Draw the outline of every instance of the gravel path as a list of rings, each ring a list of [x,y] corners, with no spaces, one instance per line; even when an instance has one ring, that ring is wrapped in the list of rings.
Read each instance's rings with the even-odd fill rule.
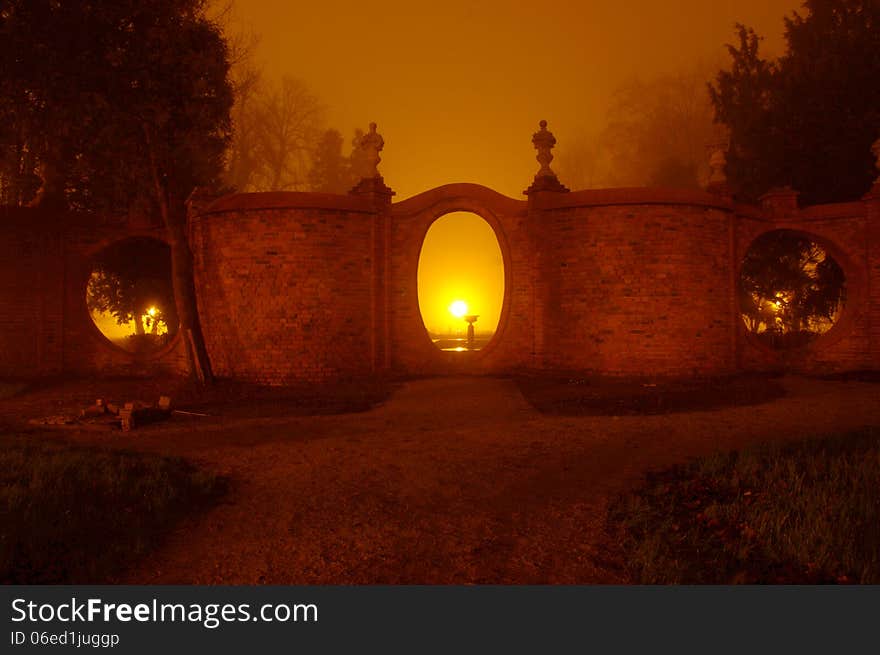
[[[113,445],[182,455],[232,479],[228,501],[180,526],[165,545],[120,581],[151,584],[568,583],[626,583],[615,547],[604,526],[607,503],[618,493],[638,483],[645,471],[718,450],[776,438],[799,438],[880,423],[880,385],[784,378],[787,396],[763,405],[659,416],[597,417],[548,417],[533,411],[511,381],[487,378],[445,378],[408,382],[383,406],[362,414],[225,421],[199,420],[146,428],[127,435],[111,437]],[[93,441],[109,437],[80,433],[71,438]]]

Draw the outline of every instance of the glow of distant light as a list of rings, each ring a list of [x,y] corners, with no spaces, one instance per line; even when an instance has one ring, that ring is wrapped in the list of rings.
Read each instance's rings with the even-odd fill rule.
[[[468,306],[464,301],[460,300],[456,300],[449,305],[449,312],[454,316],[458,318],[465,316],[468,312]]]

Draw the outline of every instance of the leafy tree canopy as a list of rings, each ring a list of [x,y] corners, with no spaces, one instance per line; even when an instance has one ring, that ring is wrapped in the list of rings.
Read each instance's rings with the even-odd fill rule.
[[[232,91],[228,48],[220,29],[206,14],[206,0],[0,0],[0,147],[4,195],[21,204],[33,200],[43,206],[63,206],[98,212],[156,211],[162,218],[170,242],[174,296],[193,374],[207,383],[212,376],[198,317],[190,253],[185,228],[185,200],[196,186],[213,185],[219,180],[229,134]],[[43,183],[32,200],[24,183],[30,166]]]
[[[834,323],[845,300],[845,276],[838,263],[820,246],[805,236],[786,230],[778,230],[764,235],[755,241],[747,252],[742,264],[740,276],[740,305],[746,325],[752,332],[763,335],[776,344],[801,344],[828,330]]]
[[[152,325],[164,322],[171,334],[177,331],[178,324],[171,278],[171,254],[168,246],[152,239],[129,239],[105,249],[96,259],[91,278],[87,286],[86,300],[89,311],[110,313],[120,325],[134,321],[137,332],[143,331],[144,319]]]
[[[343,155],[343,138],[339,131],[332,129],[328,129],[321,136],[314,151],[311,166],[308,177],[311,191],[345,194],[359,182],[354,172],[349,158]]]
[[[33,175],[42,179],[40,194],[79,209],[128,211],[139,203],[182,202],[195,186],[213,183],[221,170],[229,128],[229,111],[232,101],[226,45],[217,26],[205,16],[205,0],[0,0],[0,146],[5,187],[18,186],[15,197],[24,202],[34,195]]]
[[[553,166],[564,183],[574,189],[608,186],[653,186],[695,188],[703,185],[709,173],[706,145],[714,140],[717,129],[713,122],[713,109],[705,86],[720,65],[714,62],[696,61],[685,70],[623,81],[616,89],[602,130],[593,136],[567,137],[560,145]]]
[[[800,191],[806,204],[854,200],[869,190],[875,173],[870,146],[880,135],[880,13],[880,0],[805,0],[805,14],[795,13],[785,21],[786,53],[774,62],[761,57],[759,50],[760,38],[752,29],[738,25],[739,44],[727,46],[732,60],[730,70],[721,70],[709,88],[717,120],[730,128],[731,142],[726,174],[739,197],[752,201],[771,188],[788,185]]]

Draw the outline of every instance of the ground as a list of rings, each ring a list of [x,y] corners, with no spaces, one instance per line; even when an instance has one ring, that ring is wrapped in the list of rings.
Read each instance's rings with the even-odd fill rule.
[[[462,377],[407,381],[384,402],[369,411],[336,415],[178,418],[128,433],[60,430],[61,438],[77,442],[178,455],[229,478],[231,485],[226,501],[206,513],[184,519],[163,547],[132,567],[118,582],[158,584],[519,583],[627,583],[616,536],[608,534],[606,510],[614,496],[639,484],[645,472],[719,450],[728,450],[759,441],[800,438],[880,424],[877,385],[853,380],[779,379],[785,393],[762,404],[653,415],[560,416],[539,413],[524,398],[514,380]],[[37,411],[40,401],[0,400],[0,417],[9,419],[13,405]]]

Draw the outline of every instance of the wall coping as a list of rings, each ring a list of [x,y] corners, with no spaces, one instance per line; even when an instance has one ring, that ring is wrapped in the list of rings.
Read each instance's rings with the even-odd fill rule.
[[[793,215],[784,219],[793,221],[804,220],[815,220],[845,218],[858,218],[866,216],[866,207],[864,201],[855,201],[851,202],[833,203],[809,206],[802,209]]]
[[[538,193],[531,196],[534,208],[542,210],[549,210],[596,206],[621,205],[685,205],[732,210],[734,206],[730,198],[711,194],[703,190],[654,187],[626,187],[622,188],[596,189],[581,190],[568,193]]]
[[[247,210],[253,211],[258,210],[308,209],[369,213],[376,213],[368,199],[360,196],[309,192],[259,192],[257,193],[236,193],[220,197],[193,218],[197,219],[211,214],[217,214]]]

